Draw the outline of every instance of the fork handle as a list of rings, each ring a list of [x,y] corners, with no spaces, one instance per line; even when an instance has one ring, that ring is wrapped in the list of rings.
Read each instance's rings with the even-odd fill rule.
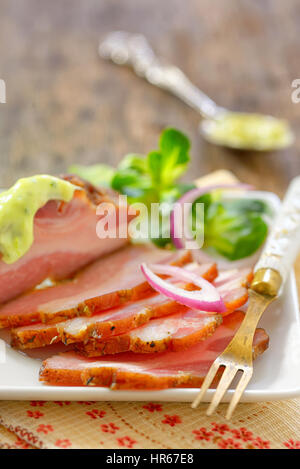
[[[275,220],[275,223],[268,238],[260,258],[254,269],[255,275],[254,279],[264,270],[269,269],[276,272],[280,275],[278,285],[278,291],[282,287],[292,267],[300,247],[300,175],[292,180],[284,199],[280,210]]]

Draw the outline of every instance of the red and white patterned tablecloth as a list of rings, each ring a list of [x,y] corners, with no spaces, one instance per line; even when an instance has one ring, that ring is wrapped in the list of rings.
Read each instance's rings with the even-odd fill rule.
[[[85,402],[1,401],[0,406],[0,448],[47,448],[51,449],[68,448],[137,448],[176,449],[180,448],[199,449],[207,448],[224,449],[273,449],[271,448],[300,449],[300,398],[288,401],[240,404],[230,423],[223,418],[225,405],[221,405],[219,410],[213,417],[206,417],[204,404],[196,411],[191,409],[190,405],[185,403],[129,402]]]

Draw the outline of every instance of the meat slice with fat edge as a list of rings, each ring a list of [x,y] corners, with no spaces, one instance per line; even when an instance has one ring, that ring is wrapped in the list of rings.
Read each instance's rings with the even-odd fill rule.
[[[96,358],[87,358],[73,351],[56,355],[44,361],[40,371],[40,380],[50,385],[79,386],[85,385],[94,386],[105,386],[115,390],[120,389],[139,390],[190,387],[200,387],[213,361],[226,347],[239,327],[244,317],[244,313],[237,311],[225,317],[223,322],[209,338],[183,351],[174,352],[168,351],[156,354],[136,354],[129,352]],[[264,329],[256,329],[253,345],[253,357],[255,358],[267,349],[269,338]],[[214,387],[218,380],[213,383]]]
[[[190,261],[190,253],[186,251],[179,251],[173,252],[159,249],[149,245],[129,245],[96,261],[77,274],[73,279],[65,281],[53,286],[27,293],[6,304],[0,308],[0,327],[14,327],[32,324],[36,322],[57,322],[78,316],[89,316],[98,311],[102,311],[119,305],[129,301],[134,301],[146,297],[154,292],[146,281],[139,269],[140,262],[174,263],[178,266]]]
[[[59,201],[52,200],[39,209],[34,218],[34,241],[28,252],[14,263],[8,264],[0,260],[0,303],[4,303],[33,288],[47,278],[59,280],[72,276],[76,271],[98,258],[123,246],[128,242],[128,238],[113,238],[99,239],[96,232],[96,225],[99,219],[96,214],[97,206],[101,203],[112,203],[116,209],[116,216],[119,212],[118,198],[115,193],[97,188],[75,176],[66,176],[62,178],[74,184],[77,188],[71,201],[67,203]],[[125,226],[125,236],[128,230]]]
[[[40,323],[33,325],[16,328],[11,331],[12,337],[12,345],[16,348],[34,348],[43,346],[58,342],[62,340],[65,344],[84,341],[92,337],[103,339],[126,332],[148,322],[151,318],[160,317],[187,310],[186,307],[166,298],[165,296],[156,294],[152,291],[152,296],[138,301],[131,301],[121,306],[94,315],[89,317],[84,316],[71,319],[67,321],[56,324],[44,324]],[[209,281],[212,281],[217,275],[216,264],[204,264],[196,267],[197,273]],[[192,286],[186,285],[186,289]]]
[[[136,353],[156,353],[168,350],[177,351],[184,350],[205,339],[214,332],[217,327],[222,323],[222,314],[211,315],[197,310],[188,309],[188,310],[165,317],[150,320],[149,322],[142,326],[125,333],[103,340],[92,339],[85,343],[76,344],[75,349],[83,355],[93,357],[130,351]]]
[[[91,357],[128,351],[144,353],[162,351],[167,349],[178,350],[187,348],[200,340],[206,339],[207,335],[211,334],[220,323],[221,316],[208,316],[208,319],[198,311],[185,308],[183,312],[161,319],[152,320],[143,326],[124,334],[119,335],[106,340],[102,337],[96,334],[86,342],[77,344],[76,348],[79,352]],[[226,307],[226,312],[221,314],[223,317],[229,314],[237,308],[242,306],[248,300],[248,291],[247,286],[253,276],[251,268],[245,268],[241,269],[233,269],[221,272],[213,282],[223,297]],[[188,270],[191,264],[184,267]]]
[[[248,298],[248,288],[253,278],[253,272],[251,268],[241,268],[239,269],[232,269],[220,271],[216,279],[214,280],[213,285],[217,288],[225,303],[226,307],[226,311],[222,315],[224,316],[240,308],[247,302]]]
[[[83,349],[96,352],[103,349],[102,341],[112,336],[119,335],[146,323],[151,319],[186,311],[188,308],[164,297],[163,295],[157,295],[138,302],[132,302],[121,307],[88,317],[80,317],[56,324],[37,324],[30,326],[20,327],[12,330],[12,345],[16,348],[23,349],[40,347],[63,341],[66,345],[75,342],[90,341]],[[192,270],[212,282],[218,288],[224,299],[227,310],[222,315],[226,315],[245,304],[248,298],[248,291],[246,287],[251,280],[253,275],[251,269],[246,268],[238,270],[233,269],[222,272],[217,276],[216,264],[203,264],[195,268],[195,263],[185,265],[186,270]],[[120,337],[118,349],[128,343],[128,339]]]

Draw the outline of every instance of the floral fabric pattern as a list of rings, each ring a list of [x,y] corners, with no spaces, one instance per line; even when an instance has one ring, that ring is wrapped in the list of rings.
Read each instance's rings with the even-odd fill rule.
[[[65,401],[50,402],[38,401],[23,402],[19,401],[0,401],[0,449],[25,449],[38,448],[61,449],[91,448],[128,449],[150,448],[165,449],[202,449],[211,448],[220,450],[233,449],[300,449],[300,421],[294,417],[300,413],[300,398],[288,401],[244,404],[239,405],[231,421],[227,422],[224,417],[224,403],[213,417],[207,417],[205,413],[206,408],[205,404],[195,411],[186,403],[144,402],[104,402],[82,401],[77,402]]]

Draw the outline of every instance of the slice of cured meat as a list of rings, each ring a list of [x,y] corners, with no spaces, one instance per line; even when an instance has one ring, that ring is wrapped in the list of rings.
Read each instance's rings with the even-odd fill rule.
[[[226,306],[226,312],[221,314],[224,316],[240,308],[247,302],[248,298],[248,288],[253,278],[253,272],[251,268],[243,268],[239,269],[233,269],[221,271],[218,276],[213,282],[214,286],[216,286],[224,301]]]
[[[28,326],[20,327],[12,330],[12,345],[16,348],[22,349],[39,347],[51,344],[61,340],[66,344],[87,340],[91,337],[103,339],[126,332],[148,322],[151,318],[160,317],[182,311],[187,311],[186,307],[166,298],[162,295],[153,294],[151,297],[138,301],[132,301],[121,306],[89,317],[82,316],[63,322],[56,324],[44,324],[40,323]],[[204,264],[197,267],[197,273],[211,282],[217,275],[216,264]]]
[[[90,357],[119,353],[129,351],[136,353],[155,353],[167,350],[177,351],[184,350],[205,339],[214,332],[217,327],[222,323],[222,315],[208,315],[197,310],[189,310],[165,317],[151,320],[145,325],[120,335],[112,337],[106,340],[100,340],[92,339],[85,343],[80,343],[76,345],[76,350],[85,355]]]
[[[161,294],[139,302],[131,302],[121,307],[89,317],[82,316],[57,324],[35,324],[30,326],[20,327],[12,330],[12,346],[20,349],[40,347],[62,341],[66,344],[84,341],[93,338],[87,346],[87,350],[96,352],[101,346],[96,343],[112,336],[118,335],[145,324],[151,319],[189,310],[187,308],[171,300],[165,299]],[[248,298],[247,286],[253,275],[251,269],[234,269],[221,272],[215,279],[217,272],[215,264],[204,264],[199,266],[192,263],[185,266],[187,270],[192,270],[212,282],[218,288],[224,299],[227,309],[223,316],[230,313],[245,304]],[[193,288],[190,284],[185,287]],[[125,343],[123,340],[123,348]]]
[[[14,327],[32,324],[36,322],[57,322],[83,315],[89,316],[94,313],[114,307],[129,301],[135,301],[150,295],[154,292],[141,273],[139,266],[143,261],[149,262],[166,263],[182,265],[190,261],[190,253],[186,251],[180,251],[172,252],[155,248],[151,246],[131,245],[123,248],[94,262],[78,274],[71,280],[62,282],[54,286],[30,292],[15,299],[0,308],[0,327]],[[85,298],[92,298],[90,301]]]
[[[112,192],[98,189],[76,177],[68,176],[64,178],[78,187],[71,201],[67,203],[59,201],[50,201],[38,211],[34,219],[34,241],[28,252],[14,263],[8,264],[0,260],[0,303],[3,303],[33,288],[47,278],[58,280],[64,279],[71,276],[79,269],[102,256],[119,248],[127,243],[126,232],[124,238],[117,237],[113,238],[99,239],[96,232],[96,225],[99,219],[96,214],[97,206],[101,203],[111,203],[115,208],[118,221],[119,208],[117,196]]]
[[[44,361],[40,373],[40,380],[53,385],[80,386],[84,385],[109,387],[113,389],[126,389],[135,390],[158,389],[180,387],[200,387],[213,361],[226,347],[240,325],[244,316],[243,312],[234,312],[224,318],[223,324],[207,339],[183,351],[176,352],[168,351],[153,355],[135,354],[131,352],[95,358],[87,358],[73,351],[54,356]],[[263,329],[257,329],[254,337],[253,348],[253,354],[254,358],[265,351],[268,346],[268,336]]]

